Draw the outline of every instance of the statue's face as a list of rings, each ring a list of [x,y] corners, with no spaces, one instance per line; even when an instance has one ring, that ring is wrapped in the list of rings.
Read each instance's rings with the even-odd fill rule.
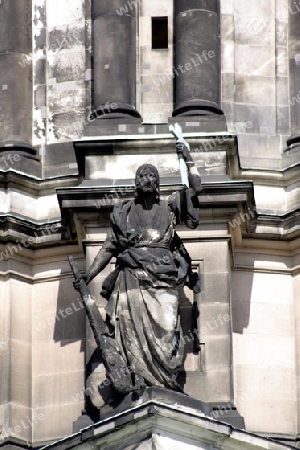
[[[157,179],[155,174],[151,169],[150,167],[144,167],[139,174],[137,179],[137,183],[136,187],[142,192],[147,193],[151,192],[155,192],[158,182],[157,184]]]

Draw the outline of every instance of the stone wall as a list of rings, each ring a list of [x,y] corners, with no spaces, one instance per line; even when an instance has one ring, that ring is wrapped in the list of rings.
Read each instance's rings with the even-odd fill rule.
[[[35,446],[73,433],[73,425],[84,406],[84,389],[97,379],[104,380],[104,372],[96,358],[90,361],[95,345],[82,308],[72,287],[72,276],[66,259],[72,252],[83,268],[89,264],[103,242],[108,223],[109,205],[103,214],[94,202],[101,200],[101,189],[131,184],[136,166],[147,158],[158,165],[166,185],[176,185],[180,182],[173,142],[168,132],[168,121],[175,107],[174,81],[183,75],[174,64],[175,50],[174,5],[172,1],[142,0],[122,3],[124,7],[136,8],[136,109],[144,119],[120,120],[110,118],[90,119],[94,107],[93,24],[93,6],[90,0],[33,0],[31,9],[21,0],[1,0],[0,5],[0,159],[0,304],[1,385],[0,390],[0,437],[22,445],[27,441]],[[220,0],[221,45],[220,66],[222,110],[225,114],[229,135],[225,133],[225,117],[217,115],[177,117],[185,130],[206,189],[201,199],[201,227],[190,235],[184,228],[179,230],[203,279],[203,291],[198,299],[200,311],[199,323],[201,351],[194,355],[190,342],[186,346],[187,393],[215,405],[234,404],[244,418],[247,430],[292,441],[299,433],[299,292],[299,149],[297,145],[298,89],[297,65],[299,61],[297,26],[300,20],[298,7],[293,0]],[[151,49],[151,17],[168,16],[168,49]],[[195,299],[188,292],[181,302],[184,330],[189,331],[190,305]],[[97,189],[79,200],[81,189]],[[99,295],[100,277],[93,284],[93,293]],[[220,323],[219,315],[231,314],[231,320]],[[74,206],[64,192],[74,193]],[[98,391],[94,388],[92,398],[99,402]],[[73,141],[81,143],[74,154]],[[85,386],[86,363],[89,379]],[[204,57],[201,69],[206,70]],[[119,0],[110,5],[121,5]]]
[[[235,387],[235,401],[238,409],[245,419],[246,429],[264,433],[276,434],[276,428],[281,433],[287,435],[295,433],[298,413],[295,401],[297,394],[297,363],[295,357],[295,335],[293,285],[291,274],[280,273],[280,261],[272,263],[273,269],[263,270],[259,261],[255,261],[255,267],[233,273],[232,285],[233,337],[233,355]],[[275,275],[275,264],[278,271]]]
[[[288,21],[289,17],[288,2],[284,0],[280,0],[272,2],[255,0],[250,2],[246,1],[229,1],[221,2],[222,48],[222,105],[228,121],[229,129],[235,130],[239,137],[239,153],[243,167],[250,167],[260,169],[275,169],[280,167],[281,156],[286,147],[286,140],[290,132],[288,93],[289,87],[288,64]],[[247,122],[251,122],[252,126],[248,131],[244,128]]]
[[[89,2],[84,0],[65,1],[53,1],[47,4],[45,0],[35,0],[33,4],[33,44],[32,55],[34,79],[34,128],[33,141],[40,154],[43,164],[45,177],[76,173],[76,166],[72,146],[72,140],[80,136],[87,119],[90,107],[91,73],[90,65],[91,45],[90,27],[91,21]]]

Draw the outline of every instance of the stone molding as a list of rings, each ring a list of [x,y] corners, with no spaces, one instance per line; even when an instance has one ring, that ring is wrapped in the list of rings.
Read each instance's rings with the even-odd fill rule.
[[[134,399],[130,396],[124,400],[116,410],[103,413],[103,419],[99,422],[81,430],[71,436],[43,447],[42,450],[66,450],[70,448],[87,449],[97,448],[113,450],[136,448],[144,448],[139,446],[148,442],[150,446],[145,448],[152,448],[153,442],[157,444],[159,448],[165,448],[166,443],[177,449],[202,449],[206,448],[235,450],[240,449],[249,450],[253,449],[283,450],[291,447],[263,437],[250,433],[209,417],[210,413],[208,405],[184,395],[167,390],[156,388],[147,388],[142,397]]]

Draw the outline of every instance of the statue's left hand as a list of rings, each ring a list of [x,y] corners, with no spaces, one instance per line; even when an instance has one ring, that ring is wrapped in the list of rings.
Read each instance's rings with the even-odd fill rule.
[[[186,161],[191,159],[191,156],[188,148],[183,142],[177,141],[176,144],[176,151],[178,156],[180,156]]]

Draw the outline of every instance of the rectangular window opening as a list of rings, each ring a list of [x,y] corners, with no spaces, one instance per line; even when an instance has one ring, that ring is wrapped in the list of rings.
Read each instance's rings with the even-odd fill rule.
[[[152,17],[152,49],[168,49],[168,17],[164,17],[163,16],[159,17]]]

